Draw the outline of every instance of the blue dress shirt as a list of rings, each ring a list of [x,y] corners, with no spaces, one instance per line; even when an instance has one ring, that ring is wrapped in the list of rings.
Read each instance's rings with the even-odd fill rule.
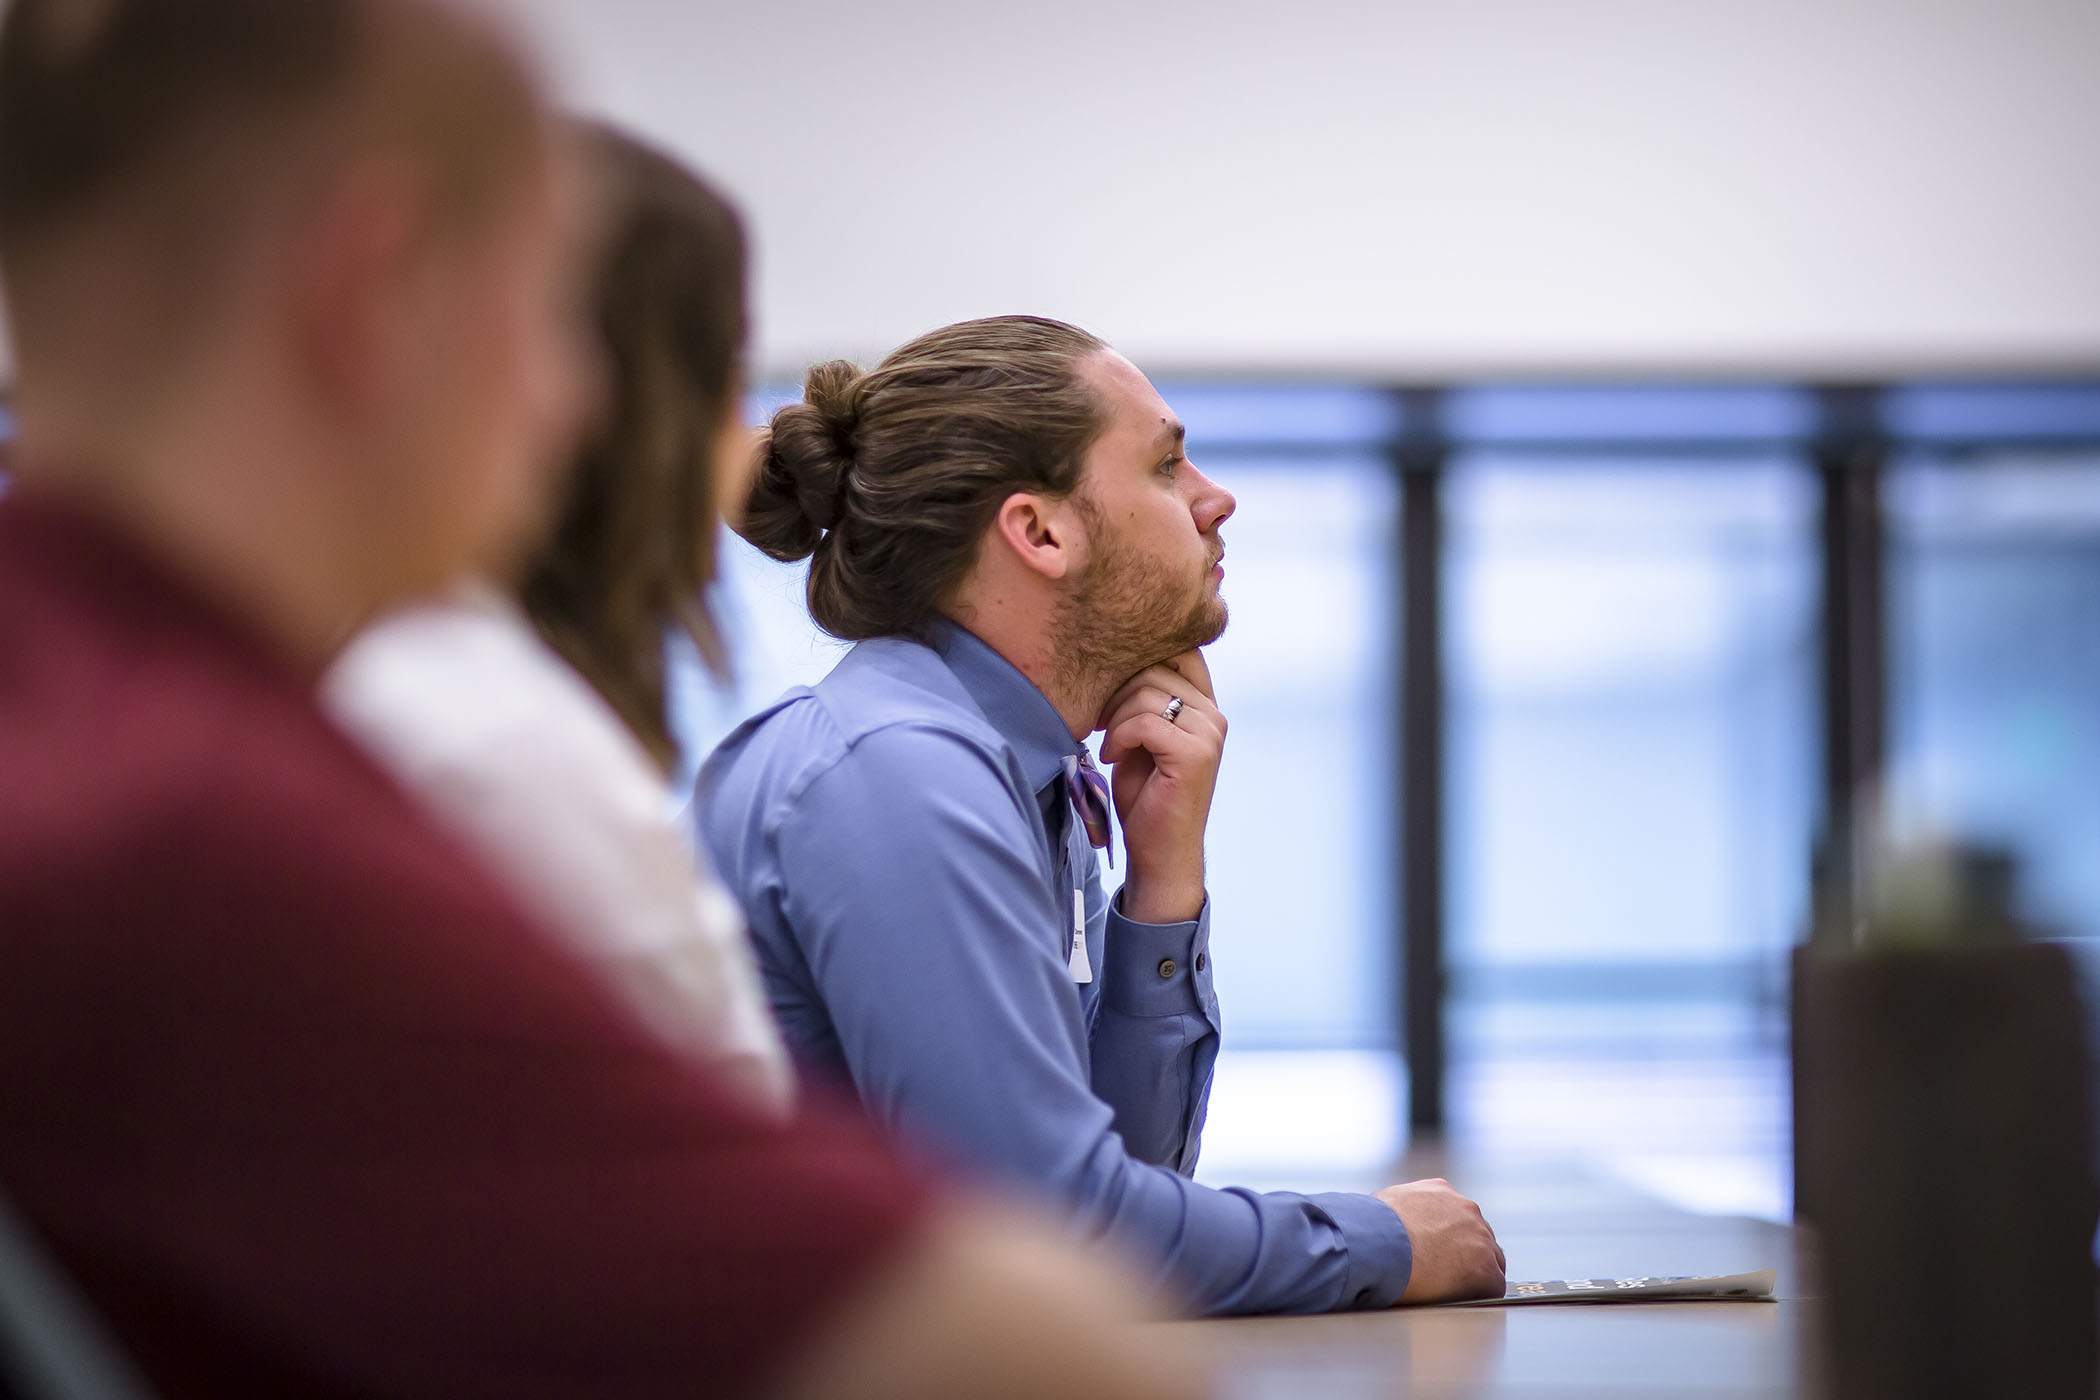
[[[1215,1190],[1192,1183],[1220,1027],[1208,952],[1209,906],[1192,922],[1152,926],[1127,919],[1104,899],[1096,857],[1064,794],[1062,760],[1081,751],[1052,705],[1019,671],[966,629],[942,622],[922,641],[892,637],[858,644],[817,687],[796,689],[731,733],[701,770],[695,807],[701,836],[720,873],[744,903],[772,1005],[791,1047],[807,1067],[849,1079],[870,1113],[894,1132],[943,1147],[994,1176],[1048,1192],[1208,1313],[1308,1312],[1391,1305],[1403,1292],[1411,1269],[1411,1244],[1395,1212],[1372,1196]],[[1075,892],[1085,907],[1085,968],[1074,955]]]

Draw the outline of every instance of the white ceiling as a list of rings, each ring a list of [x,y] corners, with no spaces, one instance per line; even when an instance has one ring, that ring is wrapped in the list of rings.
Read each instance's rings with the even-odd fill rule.
[[[741,197],[758,231],[762,360],[778,369],[836,353],[874,354],[929,324],[1022,309],[1084,321],[1153,368],[1424,375],[1525,371],[1862,373],[2100,365],[2100,0],[1295,0],[1067,0],[1055,6],[966,0],[724,5],[678,0],[514,0],[544,36],[569,92],[583,105],[625,118],[711,170]]]

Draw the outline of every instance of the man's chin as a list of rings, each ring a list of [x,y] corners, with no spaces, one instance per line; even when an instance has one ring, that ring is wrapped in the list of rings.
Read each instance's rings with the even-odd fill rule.
[[[1163,660],[1215,643],[1226,631],[1229,621],[1229,610],[1222,597],[1215,597],[1207,600],[1186,626],[1176,633],[1168,643]]]

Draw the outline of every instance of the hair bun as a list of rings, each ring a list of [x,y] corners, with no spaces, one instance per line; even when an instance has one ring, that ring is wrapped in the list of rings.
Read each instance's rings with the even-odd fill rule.
[[[854,463],[862,371],[848,361],[831,361],[812,366],[805,378],[803,400],[779,408],[757,446],[762,458],[741,534],[773,558],[791,562],[809,556],[840,520],[848,479]]]
[[[827,531],[834,528],[841,513],[842,497],[855,454],[854,435],[858,418],[858,387],[863,375],[856,366],[844,361],[831,361],[812,366],[805,378],[803,404],[829,451],[813,451],[797,462],[796,493],[805,515],[816,528]]]

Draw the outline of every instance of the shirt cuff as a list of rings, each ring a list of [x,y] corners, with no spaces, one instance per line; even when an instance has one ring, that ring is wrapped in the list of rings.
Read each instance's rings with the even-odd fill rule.
[[[1207,897],[1196,919],[1169,924],[1139,923],[1122,915],[1120,889],[1108,907],[1103,939],[1106,970],[1102,992],[1103,1005],[1119,1013],[1144,1017],[1195,1015],[1216,1023],[1217,1005],[1208,949],[1210,938],[1210,905]]]
[[[1412,1244],[1404,1224],[1394,1209],[1374,1196],[1350,1193],[1320,1193],[1307,1197],[1331,1218],[1341,1235],[1348,1261],[1344,1288],[1334,1307],[1338,1310],[1384,1309],[1397,1303],[1406,1289],[1412,1270]]]

